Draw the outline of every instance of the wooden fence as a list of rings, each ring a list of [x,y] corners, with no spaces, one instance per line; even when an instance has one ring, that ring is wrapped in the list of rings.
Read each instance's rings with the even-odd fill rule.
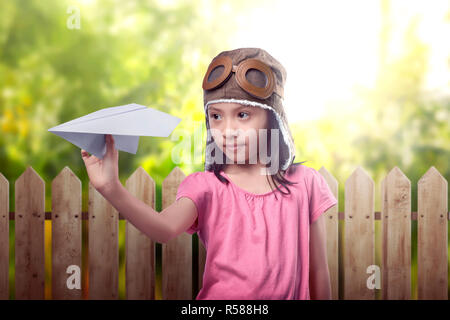
[[[375,220],[381,220],[382,230],[381,246],[382,260],[380,271],[382,299],[411,299],[411,220],[417,220],[417,299],[448,299],[448,201],[447,182],[433,166],[418,181],[418,212],[411,212],[411,183],[398,167],[393,168],[381,183],[381,212],[374,212],[375,194],[374,182],[360,166],[345,182],[345,212],[338,212],[338,205],[331,208],[326,214],[328,257],[333,299],[339,299],[339,286],[343,286],[343,299],[375,299],[376,288],[371,290],[368,279],[379,270],[375,266]],[[45,183],[32,168],[28,167],[15,183],[15,212],[9,212],[9,183],[0,172],[0,299],[9,299],[9,220],[15,220],[15,299],[44,299],[45,272],[44,257],[44,220],[52,219],[52,267],[51,290],[53,299],[82,299],[82,291],[68,288],[68,266],[82,266],[82,220],[88,219],[88,267],[89,287],[89,299],[118,299],[119,257],[118,234],[118,222],[122,217],[89,183],[89,197],[88,212],[82,212],[82,195],[81,182],[69,168],[65,167],[52,182],[52,212],[45,212]],[[155,299],[155,243],[129,223],[126,223],[125,257],[126,261],[126,299]],[[192,290],[193,253],[192,246],[193,236],[184,233],[166,244],[162,244],[162,299],[193,299]],[[155,182],[140,166],[126,182],[126,188],[139,199],[155,209]],[[162,209],[174,202],[178,186],[186,175],[176,167],[162,183]],[[201,289],[206,253],[202,243],[198,241],[198,285]],[[325,178],[337,199],[338,183],[323,166],[319,171]],[[344,223],[343,244],[339,239],[339,220]],[[344,279],[339,282],[339,268],[343,268]],[[340,266],[339,251],[343,260]]]

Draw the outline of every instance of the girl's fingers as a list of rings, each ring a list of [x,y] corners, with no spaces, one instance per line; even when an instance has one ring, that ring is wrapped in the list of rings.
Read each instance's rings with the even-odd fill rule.
[[[88,158],[89,156],[88,152],[83,149],[81,149],[81,152],[82,158]]]

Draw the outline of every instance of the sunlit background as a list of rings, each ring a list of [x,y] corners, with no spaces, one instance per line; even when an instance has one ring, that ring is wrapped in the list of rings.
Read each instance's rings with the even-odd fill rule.
[[[403,38],[407,29],[414,23],[417,40],[426,45],[429,51],[425,77],[422,89],[437,94],[450,95],[450,75],[449,62],[450,40],[450,26],[448,14],[449,1],[437,1],[432,4],[424,1],[322,1],[292,1],[284,0],[269,2],[258,7],[237,20],[240,32],[232,39],[232,47],[252,46],[265,48],[282,62],[288,71],[288,79],[285,90],[287,95],[286,108],[293,122],[315,119],[325,116],[333,109],[338,109],[339,113],[355,111],[360,102],[357,96],[358,87],[374,89],[377,77],[386,63],[402,58],[410,48],[405,45]],[[231,10],[230,6],[225,4],[225,10]]]
[[[210,60],[221,51],[242,47],[262,47],[282,63],[287,71],[285,107],[296,147],[296,161],[318,169],[323,165],[339,180],[339,211],[344,211],[344,183],[359,164],[374,179],[376,186],[376,211],[380,211],[379,183],[393,167],[398,166],[412,183],[412,211],[417,211],[417,181],[432,165],[449,181],[450,173],[450,2],[446,0],[423,1],[381,0],[302,1],[238,0],[226,1],[210,0],[158,1],[139,0],[0,1],[0,172],[10,181],[10,210],[14,212],[14,182],[29,165],[46,181],[46,212],[51,210],[50,182],[67,165],[83,182],[83,211],[87,211],[87,176],[78,148],[47,131],[51,127],[102,108],[136,102],[177,116],[183,119],[171,138],[142,137],[136,155],[120,152],[120,181],[124,181],[141,165],[155,180],[157,187],[156,209],[161,210],[160,190],[162,181],[176,165],[187,174],[203,170],[203,145],[194,145],[182,157],[183,163],[173,163],[172,152],[179,139],[172,139],[183,130],[194,134],[204,130],[203,101],[201,83]],[[124,298],[124,222],[120,221],[120,297]],[[73,25],[73,6],[80,12],[79,29]],[[46,289],[50,288],[50,256],[47,254]],[[47,250],[51,243],[51,221],[46,221]],[[416,271],[416,248],[412,247],[412,278]],[[417,234],[417,223],[412,221],[413,244]],[[157,295],[160,299],[160,266],[158,266]],[[14,222],[10,221],[11,243],[14,238]],[[13,289],[14,267],[11,263],[10,278]],[[14,247],[11,245],[11,261],[14,261]],[[182,140],[195,142],[190,135]],[[380,226],[377,220],[376,231],[379,236]],[[162,254],[158,243],[156,255]],[[377,248],[377,264],[381,260]],[[47,289],[46,299],[52,295]],[[416,288],[413,280],[413,298]]]

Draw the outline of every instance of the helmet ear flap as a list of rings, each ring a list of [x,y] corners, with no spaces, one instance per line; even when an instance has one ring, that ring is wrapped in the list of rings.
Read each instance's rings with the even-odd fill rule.
[[[278,132],[278,148],[275,149],[276,154],[272,155],[271,153],[271,158],[275,160],[274,156],[278,158],[278,162],[280,165],[285,163],[289,159],[290,155],[290,150],[289,146],[285,143],[285,138],[283,135],[283,130],[281,130],[280,124],[274,110],[267,110],[269,113],[267,127],[268,135],[267,140],[268,146],[267,146],[270,153],[272,152],[272,129],[276,129]],[[271,162],[268,163],[271,165]]]

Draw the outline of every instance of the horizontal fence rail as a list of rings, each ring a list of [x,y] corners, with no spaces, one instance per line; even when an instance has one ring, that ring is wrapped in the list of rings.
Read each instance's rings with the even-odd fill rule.
[[[381,220],[381,213],[380,211],[376,211],[372,214],[374,214],[374,220]],[[82,220],[88,220],[89,218],[88,211],[83,211],[81,212],[82,216]],[[45,214],[45,220],[52,220],[51,213],[51,211],[46,211]],[[341,220],[345,220],[345,212],[338,212],[338,219]],[[412,211],[410,215],[411,220],[417,220],[417,212]],[[15,220],[15,212],[11,211],[9,213],[9,220]],[[126,219],[123,215],[119,213],[119,220],[126,220]],[[448,212],[447,214],[448,216],[447,220],[448,218],[450,221],[450,212]]]
[[[123,218],[89,182],[89,195],[88,211],[82,211],[82,185],[78,177],[66,166],[51,183],[51,211],[45,211],[45,183],[32,167],[28,167],[15,183],[15,212],[9,211],[9,182],[0,172],[0,299],[9,299],[9,222],[14,219],[15,233],[15,299],[44,299],[45,293],[45,220],[51,220],[51,285],[52,299],[82,299],[82,290],[75,289],[83,271],[88,274],[88,299],[118,299],[119,261],[119,220],[125,220],[125,261],[126,299],[155,299],[155,242]],[[417,299],[448,299],[448,221],[450,217],[448,210],[448,185],[446,180],[433,166],[419,179],[417,186],[417,212],[411,212],[411,183],[398,167],[394,167],[380,183],[381,211],[375,213],[375,183],[359,165],[345,183],[345,212],[338,212],[338,206],[331,207],[325,214],[327,234],[327,253],[333,299],[339,299],[339,291],[342,286],[343,299],[375,299],[374,285],[381,279],[381,284],[375,289],[381,289],[382,299],[411,299],[411,220],[417,224]],[[201,288],[206,255],[202,242],[198,241],[198,256],[193,253],[193,236],[184,233],[162,245],[162,299],[195,299],[193,292],[193,270],[198,276],[198,288]],[[143,168],[139,167],[126,181],[126,189],[149,206],[155,208],[155,182]],[[176,166],[162,183],[162,210],[174,203],[178,187],[186,175]],[[83,237],[82,226],[83,219],[88,225],[88,270],[81,270]],[[381,222],[381,267],[375,265],[375,220]],[[319,171],[325,179],[338,200],[338,182],[323,166]],[[344,231],[340,231],[339,223],[344,225]],[[343,279],[338,278],[343,272]]]

